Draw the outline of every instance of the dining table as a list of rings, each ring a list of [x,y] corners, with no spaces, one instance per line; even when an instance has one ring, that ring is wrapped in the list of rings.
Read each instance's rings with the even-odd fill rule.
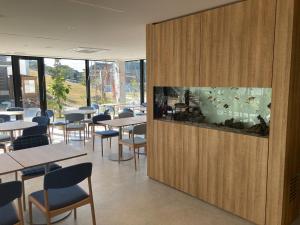
[[[95,114],[97,111],[98,110],[90,109],[76,109],[74,110],[67,110],[63,112],[64,115],[76,113],[80,114],[87,115]]]
[[[24,115],[24,111],[0,111],[0,115],[4,115],[15,116],[20,116]]]
[[[25,149],[11,152],[0,155],[0,174],[6,174],[12,172],[16,172],[21,170],[38,166],[45,166],[45,172],[48,173],[49,172],[50,164],[80,157],[87,155],[87,152],[82,150],[63,143],[54,144]],[[41,211],[33,207],[33,224],[47,224],[46,219]],[[71,210],[69,212],[62,214],[51,219],[51,223],[55,223],[64,220],[71,214]],[[29,220],[29,216],[27,213],[26,216],[27,220]]]
[[[136,116],[134,117],[122,118],[110,120],[100,121],[98,121],[98,124],[104,125],[109,127],[118,128],[119,130],[119,140],[121,140],[123,136],[123,129],[124,127],[133,126],[146,123],[147,121],[147,117],[145,116]],[[123,161],[127,161],[133,159],[133,154],[129,153],[125,153],[124,154],[122,145],[118,145],[118,154],[111,153],[109,157],[110,160],[113,161],[119,161],[117,162]]]
[[[33,127],[38,125],[38,123],[34,122],[25,121],[21,120],[15,120],[17,121],[12,121],[1,123],[0,124],[0,132],[8,132],[10,133],[11,143],[14,139],[14,131],[19,131],[23,130],[27,128]]]

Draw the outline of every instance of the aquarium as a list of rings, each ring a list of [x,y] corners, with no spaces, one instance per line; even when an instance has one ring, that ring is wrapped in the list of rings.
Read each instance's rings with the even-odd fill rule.
[[[272,88],[238,87],[154,87],[154,119],[173,121],[214,128],[237,132],[262,136],[268,136],[269,132],[270,121]]]

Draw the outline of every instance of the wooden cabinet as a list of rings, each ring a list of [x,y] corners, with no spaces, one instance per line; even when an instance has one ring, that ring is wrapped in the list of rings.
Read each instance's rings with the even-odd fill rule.
[[[238,3],[192,15],[160,23],[154,25],[153,51],[154,69],[155,76],[153,77],[155,86],[190,86],[249,87],[271,87],[273,62],[273,57],[275,18],[275,11],[276,5],[274,0],[252,0]]]

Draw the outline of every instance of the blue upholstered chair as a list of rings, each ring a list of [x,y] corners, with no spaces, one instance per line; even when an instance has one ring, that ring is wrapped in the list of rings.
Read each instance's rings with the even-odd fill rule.
[[[111,146],[111,138],[113,137],[117,137],[119,136],[119,132],[114,130],[108,129],[110,130],[100,131],[95,131],[95,129],[94,128],[92,136],[93,146],[93,152],[95,148],[95,137],[97,136],[101,138],[101,146],[102,158],[103,156],[103,139],[105,139],[109,138],[110,140],[110,148]],[[96,124],[100,121],[111,120],[111,116],[109,115],[100,114],[100,115],[95,116],[91,119],[94,121],[92,122]]]
[[[17,138],[13,143],[13,150],[15,151],[30,148],[42,146],[50,144],[49,143],[48,137],[45,135],[37,135],[33,136],[22,136]],[[23,204],[24,210],[26,210],[25,193],[25,181],[31,179],[41,176],[45,175],[45,167],[43,166],[37,166],[31,168],[25,169],[24,168],[21,172],[22,189],[23,195]],[[56,164],[50,164],[50,171],[52,171],[60,168],[62,167]]]
[[[38,126],[31,127],[24,129],[22,135],[23,137],[28,136],[43,135],[48,135],[47,132],[47,126],[41,125],[36,125]]]
[[[117,117],[121,118],[119,119],[126,118],[134,117],[134,113],[131,109],[131,111],[127,111],[127,112],[123,110],[123,112],[119,113],[119,116]],[[126,127],[125,127],[121,130],[125,133],[128,133],[130,137],[132,134],[133,127],[132,126],[128,126]]]
[[[37,116],[33,118],[32,117],[32,122],[34,122],[38,123],[38,125],[48,126],[50,123],[50,118],[46,116]]]
[[[22,186],[21,182],[17,181],[13,181],[13,182],[4,183],[0,184],[0,224],[3,225],[24,225],[22,206],[21,198],[22,194]],[[15,205],[14,207],[13,201],[17,199],[18,201],[18,210],[16,210]]]
[[[0,132],[0,149],[3,149],[6,154],[7,149],[6,146],[6,145],[9,141],[10,143],[11,138],[9,134],[5,132]],[[8,115],[0,115],[0,123],[6,122],[10,121],[10,116]]]
[[[132,136],[129,138],[127,138],[119,140],[119,144],[124,145],[129,147],[129,149],[133,149],[134,153],[134,156],[135,170],[137,170],[136,151],[137,148],[138,150],[138,158],[139,156],[139,149],[143,147],[145,149],[145,153],[147,151],[146,148],[146,124],[141,124],[133,127]],[[144,137],[141,137],[142,136]]]
[[[93,225],[96,225],[92,187],[91,183],[92,165],[91,163],[85,163],[81,164],[75,165],[54,171],[49,173],[45,175],[44,180],[44,189],[33,193],[29,195],[29,207],[30,225],[32,225],[32,204],[34,205],[43,212],[47,220],[47,224],[51,224],[51,218],[58,215],[71,210],[74,209],[74,217],[76,220],[76,209],[80,207],[85,205],[90,204],[91,208],[92,217]],[[77,185],[88,178],[88,183],[89,191],[87,192]]]

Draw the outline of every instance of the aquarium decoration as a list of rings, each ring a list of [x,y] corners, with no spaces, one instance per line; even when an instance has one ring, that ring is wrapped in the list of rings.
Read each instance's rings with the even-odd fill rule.
[[[188,123],[192,125],[202,126],[226,130],[248,134],[252,134],[262,136],[268,136],[269,134],[272,88],[264,88],[224,87],[154,87],[154,119],[158,119]]]

